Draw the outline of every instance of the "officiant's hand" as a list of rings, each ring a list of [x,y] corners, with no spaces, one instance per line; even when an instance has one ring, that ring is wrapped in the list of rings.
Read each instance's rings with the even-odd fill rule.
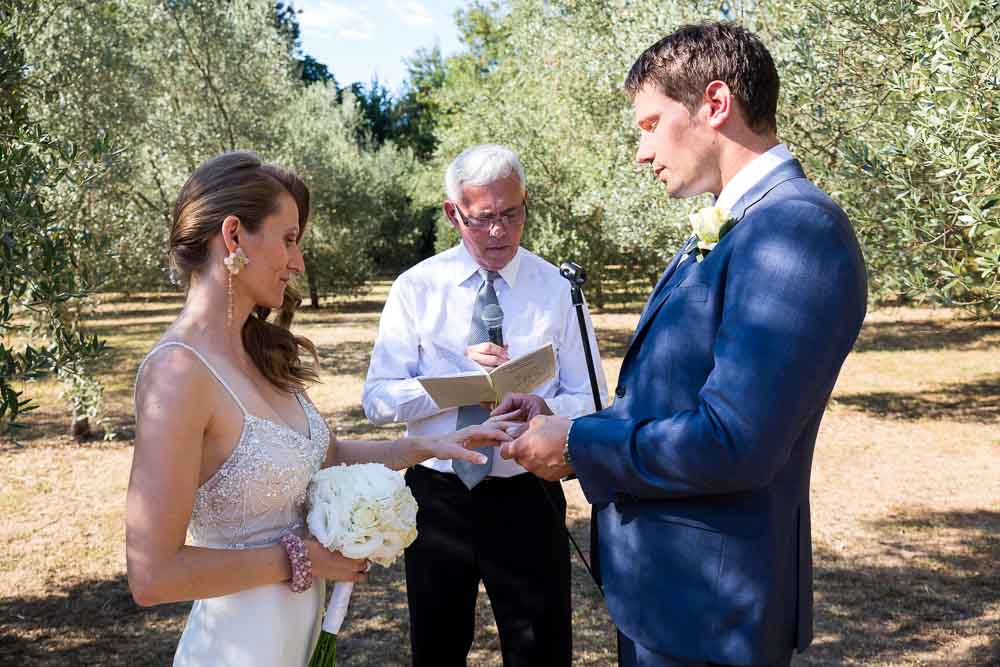
[[[510,360],[508,353],[508,346],[499,346],[493,343],[487,342],[467,347],[464,355],[469,359],[488,369],[494,368]]]
[[[557,481],[573,473],[572,467],[566,464],[563,457],[563,452],[571,421],[567,417],[539,415],[535,417],[529,422],[528,429],[513,441],[502,445],[500,452],[503,459],[513,459],[528,471],[543,479],[550,481]]]
[[[332,581],[361,582],[365,580],[371,563],[366,559],[354,559],[346,557],[338,551],[332,551],[326,548],[314,538],[304,539],[307,555],[311,562],[314,576]]]
[[[541,415],[552,415],[553,413],[543,398],[533,394],[523,394],[511,393],[491,412],[491,419],[495,414],[499,418],[521,420],[528,423],[535,417]]]

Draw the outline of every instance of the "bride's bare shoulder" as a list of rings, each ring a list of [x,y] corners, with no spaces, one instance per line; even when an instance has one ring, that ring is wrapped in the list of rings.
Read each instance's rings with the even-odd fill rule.
[[[176,415],[181,414],[193,418],[203,414],[207,421],[215,402],[216,395],[214,377],[205,364],[191,348],[182,345],[161,343],[156,346],[146,358],[137,374],[135,392],[136,412],[145,416]]]

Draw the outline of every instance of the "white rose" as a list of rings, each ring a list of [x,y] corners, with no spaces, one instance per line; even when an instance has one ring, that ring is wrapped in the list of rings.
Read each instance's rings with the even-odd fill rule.
[[[399,473],[381,465],[376,465],[377,469],[372,471],[371,479],[375,490],[379,497],[391,497],[397,489],[405,486],[402,478]]]
[[[415,527],[411,527],[402,537],[402,545],[404,549],[412,544],[415,540],[418,534],[418,532]]]
[[[395,561],[403,550],[403,546],[402,541],[398,535],[392,532],[383,535],[382,543],[370,556],[371,560],[383,566],[387,567]]]
[[[357,538],[342,545],[340,551],[345,557],[356,559],[368,558],[381,546],[383,539],[379,536],[370,536]]]
[[[699,239],[698,247],[710,251],[718,242],[723,234],[723,228],[732,218],[731,213],[726,209],[712,206],[703,208],[696,212],[689,215],[692,229]]]
[[[310,531],[322,545],[329,547],[335,543],[339,535],[343,533],[344,529],[343,523],[344,515],[336,502],[319,502],[314,504],[307,517],[307,523]]]
[[[351,516],[351,528],[352,532],[358,532],[367,534],[372,533],[379,523],[378,515],[370,503],[366,502],[359,502],[353,509]]]

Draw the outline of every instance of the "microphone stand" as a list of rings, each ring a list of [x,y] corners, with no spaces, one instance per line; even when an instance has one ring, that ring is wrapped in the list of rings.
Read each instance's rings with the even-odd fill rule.
[[[570,282],[572,303],[576,310],[594,402],[595,411],[603,410],[592,352],[590,345],[583,308],[584,303],[582,291],[582,286],[586,279],[586,274],[583,268],[571,262],[564,262],[560,267],[560,274]]]
[[[584,303],[582,289],[586,279],[586,271],[575,263],[568,261],[560,264],[560,274],[570,282],[572,303],[575,307],[596,411],[602,410],[602,405],[583,307]],[[603,586],[599,576],[599,568],[598,527],[595,515],[592,508],[590,527],[591,563],[587,561],[567,528],[567,532],[580,558],[603,598],[604,596]],[[616,631],[616,646],[619,666],[621,664],[621,633]],[[574,479],[576,475],[572,474],[562,481]]]
[[[588,370],[594,402],[596,411],[602,409],[600,394],[583,308],[584,301],[581,287],[586,279],[586,274],[583,268],[573,262],[564,262],[560,267],[560,274],[565,278],[570,281],[572,302],[576,309]],[[585,568],[603,597],[603,587],[597,574],[597,525],[592,516],[590,528],[592,566],[583,553],[569,529],[564,526],[567,535]],[[557,507],[542,479],[538,478],[543,487],[545,494],[557,515],[561,516]],[[566,481],[576,478],[571,474],[562,481]]]

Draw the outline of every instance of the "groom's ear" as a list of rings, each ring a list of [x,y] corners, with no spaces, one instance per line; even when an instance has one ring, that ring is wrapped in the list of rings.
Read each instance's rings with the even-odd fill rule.
[[[707,85],[703,97],[703,101],[707,108],[707,116],[706,121],[709,126],[717,130],[721,129],[735,112],[734,106],[736,101],[727,83],[715,79]]]

